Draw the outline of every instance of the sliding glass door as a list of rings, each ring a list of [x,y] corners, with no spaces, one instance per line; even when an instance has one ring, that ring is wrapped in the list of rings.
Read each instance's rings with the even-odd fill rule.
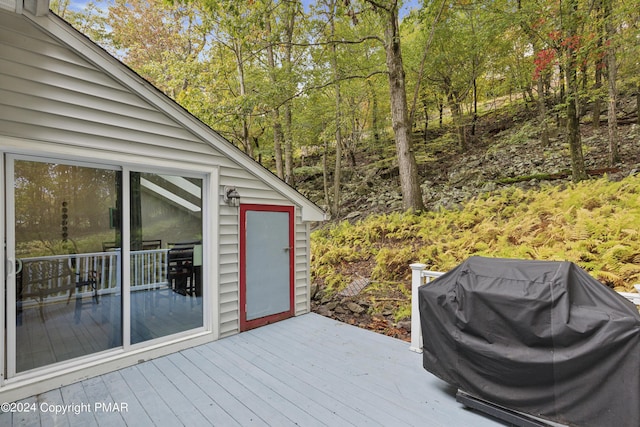
[[[203,326],[202,281],[202,195],[203,179],[165,174],[130,172],[130,233],[131,281],[130,293],[131,309],[131,345],[194,329]]]
[[[9,342],[15,342],[15,350],[10,352],[7,359],[9,375],[122,346],[122,296],[120,278],[120,241],[121,171],[93,166],[65,164],[55,162],[16,159],[7,161],[7,257],[13,265],[9,267],[7,300],[9,317],[7,318]]]
[[[6,255],[8,262],[6,273],[6,378],[36,369],[114,349],[126,351],[132,346],[139,347],[150,341],[155,344],[178,334],[187,334],[204,328],[205,310],[202,298],[208,293],[203,281],[203,232],[203,191],[205,178],[177,174],[133,171],[117,167],[20,157],[7,156],[5,165],[6,199]]]

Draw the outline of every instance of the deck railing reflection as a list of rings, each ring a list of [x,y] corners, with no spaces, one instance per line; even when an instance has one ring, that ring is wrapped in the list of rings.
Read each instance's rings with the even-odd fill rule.
[[[95,280],[96,290],[85,287],[76,289],[76,297],[92,297],[96,291],[98,295],[112,294],[120,292],[121,274],[121,251],[116,249],[111,251],[90,253],[20,258],[18,268],[17,280],[19,289],[18,296],[19,301],[21,295],[29,296],[41,291],[47,295],[47,302],[63,301],[69,297],[69,287],[76,283]],[[153,250],[130,251],[131,261],[131,291],[153,289],[168,286],[167,273],[167,256],[170,249],[151,249]],[[22,278],[20,271],[25,265],[38,263],[52,265],[63,265],[68,274],[52,274],[48,276],[44,268],[37,283],[29,283],[28,278]],[[21,306],[26,307],[37,304],[36,300],[26,297]],[[40,289],[31,289],[37,285]]]
[[[154,249],[150,250],[131,251],[131,290],[137,290],[154,289],[158,287],[168,286],[167,273],[167,257],[170,249]]]

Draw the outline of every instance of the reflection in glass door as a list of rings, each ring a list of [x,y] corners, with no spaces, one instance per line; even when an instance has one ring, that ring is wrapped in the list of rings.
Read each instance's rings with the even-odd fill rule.
[[[120,226],[121,172],[114,170],[26,160],[9,161],[7,171],[8,197],[14,196],[7,204],[8,218],[14,218],[14,230],[8,223],[8,259],[15,259],[16,269],[8,286],[15,286],[15,297],[6,303],[15,305],[15,330],[15,364],[10,371],[20,372],[122,346],[122,310],[120,274],[120,253],[121,241]]]
[[[203,327],[202,244],[203,225],[202,220],[202,179],[175,175],[131,172],[130,179],[130,224],[131,284],[130,288],[131,324],[130,335],[132,344],[139,343]]]

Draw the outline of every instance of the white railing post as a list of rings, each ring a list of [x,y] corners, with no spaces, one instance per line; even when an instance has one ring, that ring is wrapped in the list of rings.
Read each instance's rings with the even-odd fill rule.
[[[427,267],[425,264],[415,263],[410,265],[412,272],[412,298],[411,302],[412,306],[411,323],[411,343],[410,350],[420,353],[422,352],[422,342],[420,318],[418,298],[418,289],[423,283],[423,277],[422,273]]]

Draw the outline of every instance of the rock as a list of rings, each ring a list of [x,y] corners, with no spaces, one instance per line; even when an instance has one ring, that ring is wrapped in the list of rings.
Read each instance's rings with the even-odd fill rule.
[[[347,305],[347,308],[352,312],[356,314],[357,314],[361,313],[365,311],[365,308],[353,302],[349,302]]]
[[[335,313],[340,314],[346,314],[347,312],[347,310],[343,307],[339,305],[337,305],[334,310]]]
[[[497,186],[495,182],[487,182],[483,187],[481,191],[486,192],[492,192],[496,190]]]
[[[352,219],[360,216],[363,214],[359,211],[355,211],[350,213],[344,218],[347,219]]]
[[[468,160],[465,166],[468,168],[475,168],[479,167],[482,163],[482,161],[478,159],[476,158],[478,157],[472,156],[469,161]]]
[[[331,311],[325,306],[319,306],[316,311],[319,314],[326,317],[330,317],[331,313]]]
[[[370,305],[368,301],[364,299],[361,299],[356,301],[357,304],[366,309],[370,307]]]
[[[317,284],[313,283],[312,283],[310,287],[310,298],[313,300],[315,300],[318,295],[319,286]]]
[[[332,311],[336,309],[338,307],[338,303],[334,301],[327,303],[325,306],[327,309]]]
[[[411,331],[411,321],[409,320],[405,321],[401,321],[397,323],[397,327],[405,330],[409,332]]]

